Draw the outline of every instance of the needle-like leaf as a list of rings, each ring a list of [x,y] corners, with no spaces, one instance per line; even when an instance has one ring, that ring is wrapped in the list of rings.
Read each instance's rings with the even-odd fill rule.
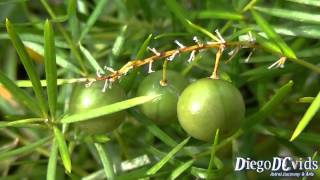
[[[25,69],[33,85],[33,89],[42,112],[43,116],[46,117],[47,115],[47,108],[44,96],[42,90],[39,77],[36,72],[34,65],[30,59],[30,58],[22,42],[11,23],[7,18],[6,20],[6,26],[10,39],[16,50]]]
[[[54,119],[56,111],[57,101],[57,79],[56,60],[55,49],[54,32],[51,24],[49,20],[46,20],[44,27],[44,45],[45,49],[44,53],[45,61],[45,66],[47,85],[47,89],[48,99],[49,109],[51,114],[51,118],[53,118]]]

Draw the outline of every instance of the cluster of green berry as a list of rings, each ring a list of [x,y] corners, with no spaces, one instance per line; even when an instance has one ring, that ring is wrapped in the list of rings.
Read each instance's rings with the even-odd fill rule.
[[[204,78],[196,81],[190,84],[186,78],[180,74],[170,70],[166,70],[166,83],[162,82],[163,72],[159,71],[152,73],[146,77],[140,84],[136,96],[161,95],[153,101],[144,104],[140,106],[141,111],[149,118],[155,122],[158,126],[164,126],[178,121],[183,129],[190,135],[197,139],[207,141],[211,140],[218,128],[224,134],[230,134],[239,128],[244,117],[245,109],[244,101],[238,89],[229,82],[218,79]],[[78,85],[74,89],[71,97],[70,112],[75,113],[125,100],[126,96],[124,91],[118,84],[114,84],[106,92],[102,92],[103,84],[101,81],[96,81],[90,88],[86,88],[82,85]],[[123,111],[90,120],[84,121],[77,123],[77,127],[85,132],[93,134],[98,133],[103,133],[111,131],[118,127],[125,118],[126,112]]]

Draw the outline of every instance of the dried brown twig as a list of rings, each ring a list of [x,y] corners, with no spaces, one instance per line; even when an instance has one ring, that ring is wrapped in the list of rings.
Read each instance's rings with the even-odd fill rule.
[[[214,49],[218,49],[218,53],[220,51],[222,46],[226,48],[235,47],[240,47],[244,46],[247,48],[253,47],[252,48],[256,45],[254,43],[241,41],[240,42],[236,41],[237,42],[207,42],[206,44],[198,43],[195,45],[185,47],[181,47],[177,49],[167,51],[163,52],[158,52],[154,49],[152,49],[155,55],[139,60],[132,60],[127,63],[118,70],[114,71],[107,75],[101,76],[99,76],[94,79],[90,79],[90,81],[95,81],[106,80],[112,82],[116,81],[118,79],[124,75],[126,75],[131,69],[139,67],[147,64],[151,64],[155,61],[166,58],[170,59],[170,57],[173,57],[181,53],[192,52],[201,51],[202,50],[216,48]],[[220,54],[218,58],[220,58],[222,52],[220,52]],[[193,54],[194,57],[194,52],[191,55]]]

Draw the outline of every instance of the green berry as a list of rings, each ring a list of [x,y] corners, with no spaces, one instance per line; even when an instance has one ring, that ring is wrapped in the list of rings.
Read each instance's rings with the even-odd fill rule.
[[[97,108],[115,103],[127,99],[124,90],[120,86],[116,84],[112,84],[111,88],[106,88],[104,93],[102,90],[104,85],[104,81],[98,81],[93,83],[90,87],[87,87],[83,84],[77,84],[74,88],[70,100],[70,112],[73,113],[84,112],[92,109]],[[76,123],[76,127],[85,132],[89,134],[100,134],[112,131],[113,130],[118,127],[121,123],[125,119],[126,115],[125,111],[122,111],[111,114],[79,122]]]
[[[161,85],[160,82],[162,79],[162,71],[158,71],[153,73],[149,75],[143,80],[139,86],[137,96],[157,95],[156,94],[162,95],[154,101],[141,105],[141,111],[149,118],[159,125],[166,125],[171,123],[177,121],[177,105],[178,99],[183,89],[187,86],[188,82],[182,75],[176,72],[167,69],[167,80],[166,85]]]
[[[203,78],[189,85],[182,93],[178,102],[177,110],[179,122],[184,130],[193,137],[197,139],[206,141],[213,140],[215,134],[218,127],[221,134],[229,134],[240,128],[245,112],[245,105],[241,94],[237,88],[227,81],[221,80],[215,80],[208,78]]]

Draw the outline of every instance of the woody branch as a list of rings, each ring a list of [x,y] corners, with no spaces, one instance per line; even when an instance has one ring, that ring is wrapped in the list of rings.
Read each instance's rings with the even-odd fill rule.
[[[255,45],[251,43],[245,42],[241,42],[235,41],[237,42],[209,42],[205,44],[201,44],[199,43],[195,45],[184,47],[182,47],[177,49],[161,52],[160,52],[152,56],[139,60],[132,60],[127,63],[118,70],[114,71],[107,75],[98,77],[95,78],[96,81],[105,80],[107,80],[114,81],[118,79],[122,76],[128,73],[131,69],[139,67],[153,62],[162,59],[167,58],[178,52],[178,54],[182,53],[193,52],[208,49],[213,49],[211,48],[217,49],[221,48],[222,43],[225,47],[239,47],[244,46],[253,48]]]

